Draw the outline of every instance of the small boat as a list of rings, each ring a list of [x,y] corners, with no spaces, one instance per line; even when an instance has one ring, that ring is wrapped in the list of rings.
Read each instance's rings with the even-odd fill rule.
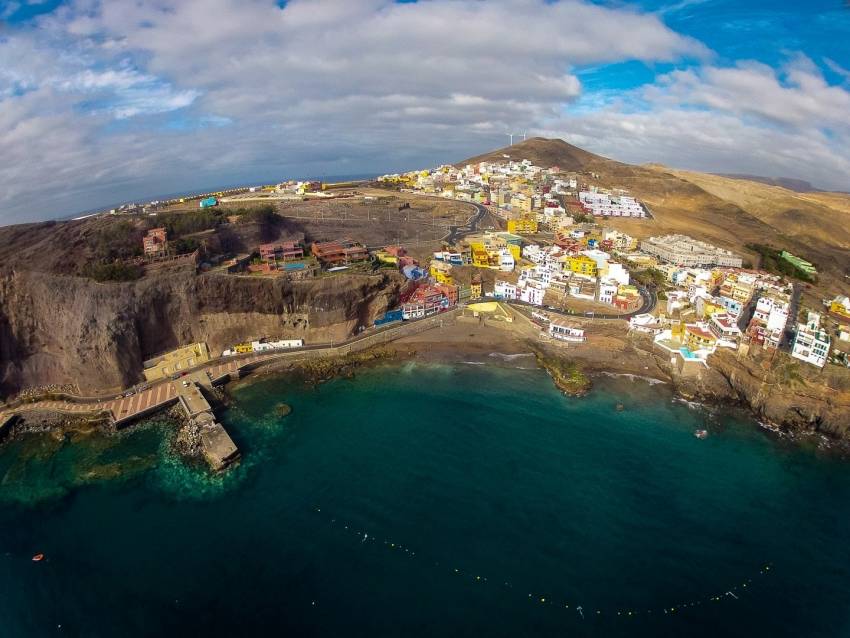
[[[40,553],[38,553],[32,557],[32,561],[35,562],[40,562],[44,560],[45,556],[44,554]]]
[[[707,438],[708,434],[708,431],[704,429],[699,429],[694,432],[694,436],[699,439],[703,439]]]

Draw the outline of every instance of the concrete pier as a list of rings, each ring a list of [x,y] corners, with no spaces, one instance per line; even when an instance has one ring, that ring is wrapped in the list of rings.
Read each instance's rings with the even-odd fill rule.
[[[201,451],[206,461],[214,471],[220,471],[238,459],[240,455],[239,450],[221,424],[217,423],[211,406],[201,391],[199,380],[191,377],[182,381],[178,389],[178,401],[189,419],[199,427],[201,432]]]
[[[201,425],[201,441],[202,453],[206,461],[214,471],[220,471],[239,459],[240,452],[224,428],[214,420],[211,414],[202,415],[203,422],[198,421]]]

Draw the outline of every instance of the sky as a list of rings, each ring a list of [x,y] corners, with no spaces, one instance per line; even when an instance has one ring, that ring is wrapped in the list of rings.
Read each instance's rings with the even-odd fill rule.
[[[226,185],[271,183],[288,178],[394,172],[448,163],[508,144],[507,132],[564,139],[593,152],[631,163],[655,162],[695,170],[803,178],[824,189],[850,190],[850,3],[845,0],[634,0],[288,0],[0,0],[0,225],[46,219],[123,202]]]

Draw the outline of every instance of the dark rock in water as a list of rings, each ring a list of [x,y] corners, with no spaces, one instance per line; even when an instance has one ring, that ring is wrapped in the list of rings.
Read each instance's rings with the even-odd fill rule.
[[[285,417],[289,415],[292,411],[292,407],[287,404],[283,403],[279,403],[275,409],[277,415],[281,417]]]
[[[625,407],[624,404],[620,403],[619,403],[617,404],[616,405],[616,411],[624,411]]]

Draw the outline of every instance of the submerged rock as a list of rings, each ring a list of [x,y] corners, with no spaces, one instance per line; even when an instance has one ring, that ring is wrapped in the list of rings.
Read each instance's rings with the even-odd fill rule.
[[[285,417],[292,413],[292,407],[285,403],[278,403],[275,409],[277,416],[281,417]]]

